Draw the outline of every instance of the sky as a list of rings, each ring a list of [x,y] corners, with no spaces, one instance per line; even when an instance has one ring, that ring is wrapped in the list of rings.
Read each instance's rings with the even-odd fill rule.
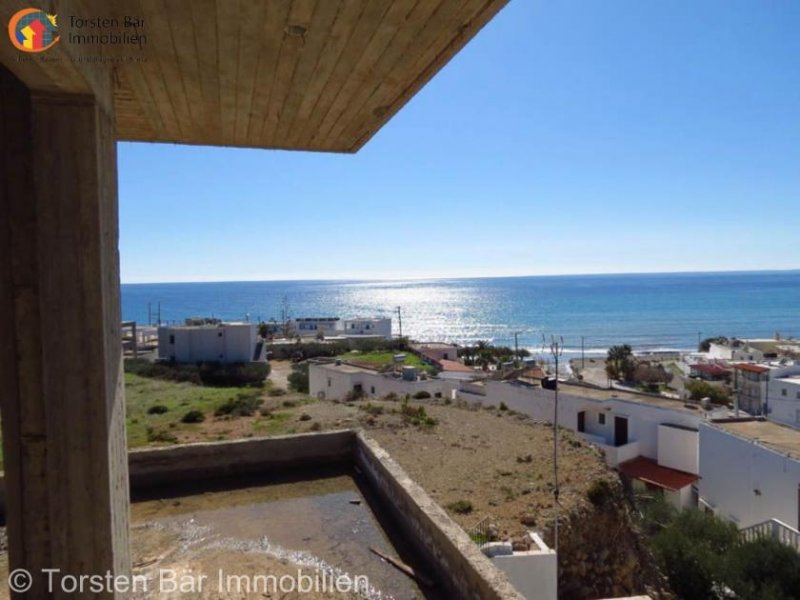
[[[571,1],[513,0],[355,155],[133,143],[119,143],[121,281],[147,282],[460,277],[596,273],[800,269],[800,1],[676,0],[591,0]]]

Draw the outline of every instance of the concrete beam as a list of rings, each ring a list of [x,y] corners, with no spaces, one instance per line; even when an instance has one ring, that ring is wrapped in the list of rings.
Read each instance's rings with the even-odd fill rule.
[[[7,523],[10,571],[22,567],[34,573],[34,586],[26,597],[68,597],[63,593],[47,594],[41,569],[56,568],[71,574],[128,574],[130,567],[128,540],[129,502],[120,324],[116,151],[113,117],[93,95],[32,93],[9,71],[0,65],[0,241],[0,384],[7,498]],[[80,597],[110,597],[114,594],[84,594]]]

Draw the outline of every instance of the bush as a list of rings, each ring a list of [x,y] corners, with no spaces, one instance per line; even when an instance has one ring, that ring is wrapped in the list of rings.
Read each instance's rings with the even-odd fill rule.
[[[467,500],[458,500],[447,505],[447,508],[453,512],[459,514],[470,514],[473,510],[473,506],[471,502]]]
[[[499,410],[502,411],[507,411],[508,409],[507,405],[503,402],[501,401],[499,405]]]
[[[147,414],[152,415],[159,415],[167,413],[169,411],[168,407],[160,404],[156,404],[148,408]]]
[[[431,398],[431,394],[429,392],[422,390],[421,390],[417,392],[413,395],[414,400],[415,399],[427,399]]]
[[[739,534],[735,525],[708,514],[695,510],[686,510],[679,513],[671,524],[663,529],[652,538],[654,552],[664,573],[668,577],[671,587],[680,598],[714,598],[716,584],[724,580],[724,558],[738,542]]]
[[[379,351],[388,351],[395,352],[408,350],[408,340],[403,338],[388,340],[358,340],[329,342],[319,341],[305,341],[295,344],[282,344],[270,345],[269,349],[273,360],[304,360],[312,358],[331,358],[356,350],[364,352]]]
[[[427,414],[425,409],[423,406],[415,407],[410,406],[405,400],[401,406],[400,413],[406,423],[408,423],[423,427],[432,427],[438,424],[437,420]]]
[[[384,408],[378,405],[374,405],[368,402],[368,403],[359,407],[359,409],[364,411],[371,415],[376,416],[384,414]]]
[[[181,422],[187,424],[196,423],[200,423],[205,420],[205,416],[203,412],[199,410],[190,410],[181,418]]]
[[[211,362],[192,364],[181,364],[161,361],[157,362],[152,362],[145,359],[126,359],[124,363],[125,372],[131,373],[144,377],[180,382],[188,382],[193,384],[220,387],[237,387],[242,386],[261,387],[264,381],[270,372],[270,365],[266,363],[243,363],[223,364],[216,362]]]
[[[309,394],[309,367],[308,363],[300,363],[292,365],[292,370],[287,379],[288,379],[289,386],[294,392]]]
[[[168,431],[161,429],[156,429],[152,427],[148,427],[146,431],[147,435],[147,439],[149,443],[177,443],[178,441],[176,436]]]
[[[268,391],[268,395],[271,397],[278,397],[286,395],[286,390],[280,387],[273,387],[275,388],[270,388]]]
[[[705,397],[710,398],[711,402],[715,404],[724,404],[726,405],[730,403],[730,398],[727,392],[723,387],[712,385],[705,381],[699,380],[691,380],[686,383],[686,388],[690,393],[690,398],[694,400],[698,401]]]
[[[601,479],[593,482],[587,492],[587,497],[592,504],[597,507],[601,507],[607,504],[612,498],[614,494],[614,491],[610,483],[606,480]]]
[[[250,394],[240,393],[234,398],[229,399],[224,403],[217,407],[214,413],[217,417],[226,415],[234,417],[248,416],[252,416],[264,401],[260,397]]]
[[[737,598],[744,600],[787,600],[798,597],[800,590],[800,553],[774,539],[762,539],[737,545],[726,556],[724,581],[736,594]]]

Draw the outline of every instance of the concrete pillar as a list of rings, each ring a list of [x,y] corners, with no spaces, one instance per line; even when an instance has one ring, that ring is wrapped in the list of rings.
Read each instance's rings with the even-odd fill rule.
[[[33,93],[0,64],[0,394],[7,501],[9,569],[26,568],[34,574],[34,587],[25,597],[77,597],[57,590],[49,596],[40,569],[56,568],[70,574],[129,574],[129,501],[120,323],[116,149],[112,116],[101,109],[93,96]],[[114,597],[110,594],[86,594],[78,597]]]

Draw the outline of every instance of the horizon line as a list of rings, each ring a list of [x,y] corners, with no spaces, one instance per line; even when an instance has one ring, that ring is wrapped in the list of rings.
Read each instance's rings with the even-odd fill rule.
[[[433,276],[364,278],[354,277],[260,279],[205,279],[174,281],[121,281],[119,285],[191,284],[210,283],[283,283],[310,282],[370,282],[393,281],[426,281],[449,280],[494,279],[550,278],[559,277],[613,276],[636,275],[692,275],[778,273],[791,273],[800,272],[800,268],[788,269],[758,269],[704,270],[650,271],[596,272],[584,273],[496,275],[448,276]]]

